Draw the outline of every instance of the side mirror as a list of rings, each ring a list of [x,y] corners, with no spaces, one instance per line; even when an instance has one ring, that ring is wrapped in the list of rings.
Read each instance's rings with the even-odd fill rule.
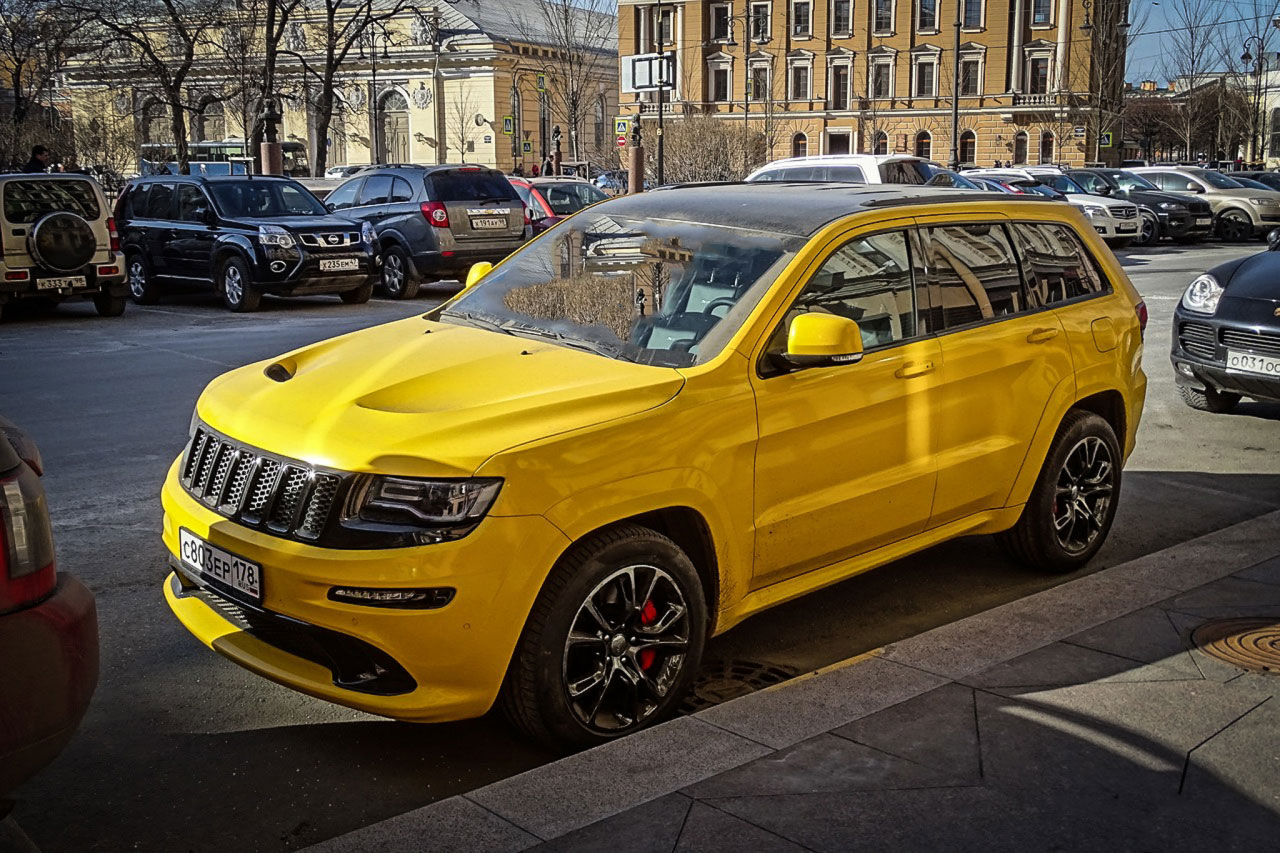
[[[792,365],[809,367],[838,365],[855,363],[861,360],[863,353],[862,337],[857,323],[849,318],[830,314],[814,313],[805,313],[794,318],[790,324],[785,360]]]
[[[196,207],[193,212],[196,220],[210,226],[215,223],[216,218],[211,208],[207,207]]]
[[[489,262],[481,262],[472,265],[467,275],[464,285],[464,290],[468,290],[480,282],[493,268],[493,264]]]
[[[1104,184],[1099,187],[1098,194],[1104,196],[1112,196],[1112,195],[1121,193],[1124,191],[1119,191],[1119,193],[1113,188]]]
[[[1269,231],[1267,238],[1269,251],[1280,251],[1280,227]]]
[[[331,202],[325,202],[325,206],[328,211],[332,212],[336,210],[335,204]]]

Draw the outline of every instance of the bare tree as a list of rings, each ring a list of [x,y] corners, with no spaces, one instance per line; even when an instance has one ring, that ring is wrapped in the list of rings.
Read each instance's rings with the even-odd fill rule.
[[[1191,90],[1202,84],[1219,59],[1218,29],[1223,13],[1223,4],[1218,0],[1170,0],[1164,6],[1169,32],[1165,35],[1164,74],[1170,80]],[[1187,159],[1194,159],[1198,153],[1195,149],[1196,129],[1202,118],[1203,109],[1210,106],[1202,99],[1188,97],[1180,100],[1180,119],[1177,132]]]
[[[472,143],[480,131],[476,123],[477,109],[469,89],[464,87],[447,105],[447,131],[444,135],[448,146],[456,149],[459,153],[459,161],[465,161],[469,143]],[[446,153],[445,160],[449,159]]]
[[[1155,159],[1169,153],[1176,142],[1175,128],[1180,125],[1179,109],[1166,97],[1154,96],[1138,96],[1126,100],[1124,107],[1124,126],[1139,142],[1145,159]]]
[[[1227,81],[1242,96],[1235,102],[1243,101],[1245,108],[1243,116],[1233,116],[1236,120],[1243,117],[1247,126],[1247,156],[1254,161],[1264,160],[1268,141],[1262,114],[1262,72],[1267,71],[1267,56],[1275,51],[1280,34],[1273,23],[1280,15],[1280,0],[1236,0],[1232,9],[1234,21],[1221,27],[1218,32],[1218,48],[1222,66],[1228,72]]]
[[[76,37],[84,22],[83,17],[66,12],[40,0],[0,0],[0,75],[10,90],[11,101],[4,105],[8,121],[0,125],[0,162],[8,162],[25,155],[24,149],[37,142],[47,142],[52,124],[59,119],[52,101],[55,78],[76,46]]]

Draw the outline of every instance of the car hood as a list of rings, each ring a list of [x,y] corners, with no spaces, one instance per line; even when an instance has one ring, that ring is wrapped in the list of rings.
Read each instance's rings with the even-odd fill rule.
[[[1185,195],[1180,195],[1161,191],[1149,190],[1132,190],[1127,194],[1108,197],[1120,201],[1129,201],[1141,205],[1156,207],[1162,203],[1172,203],[1186,207],[1191,200]]]
[[[1067,201],[1074,205],[1082,207],[1086,205],[1101,207],[1109,211],[1121,206],[1134,206],[1133,202],[1119,200],[1109,197],[1091,194],[1067,193],[1065,196]]]
[[[676,369],[634,364],[541,341],[414,317],[339,337],[227,373],[210,384],[197,404],[198,416],[212,428],[242,442],[273,453],[345,471],[395,473],[411,476],[470,476],[487,459],[508,448],[648,410],[670,401],[685,381]]]
[[[1280,192],[1265,190],[1256,190],[1251,188],[1244,187],[1240,188],[1213,189],[1208,194],[1225,199],[1237,199],[1241,200],[1254,199],[1262,199],[1273,204],[1280,204]]]
[[[1223,299],[1250,299],[1261,300],[1280,305],[1280,252],[1264,251],[1258,254],[1224,263],[1208,271],[1224,286]]]
[[[345,217],[333,215],[303,215],[299,216],[247,217],[233,217],[234,222],[255,228],[264,225],[274,225],[283,227],[293,231],[307,232],[326,229],[359,230],[359,225],[352,220]]]

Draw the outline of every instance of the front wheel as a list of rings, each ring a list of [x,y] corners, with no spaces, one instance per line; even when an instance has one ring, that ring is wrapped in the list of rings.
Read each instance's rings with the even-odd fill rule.
[[[1196,410],[1219,414],[1224,414],[1233,411],[1242,399],[1241,395],[1217,390],[1206,387],[1203,392],[1181,384],[1178,388],[1179,393],[1186,405]]]
[[[1231,210],[1223,213],[1218,219],[1218,229],[1220,237],[1227,242],[1242,242],[1251,238],[1253,234],[1252,222],[1243,211]]]
[[[98,314],[103,317],[119,317],[124,313],[127,301],[124,295],[113,295],[109,293],[98,293],[93,296],[93,303]]]
[[[687,692],[700,662],[707,630],[707,611],[699,576],[686,554],[668,538],[641,525],[623,524],[598,532],[577,543],[552,570],[532,609],[508,670],[499,702],[508,718],[529,736],[556,747],[583,747],[602,743],[648,727],[672,715]]]
[[[372,280],[352,290],[344,291],[339,294],[341,301],[346,304],[365,304],[370,300],[373,289],[373,283]]]
[[[262,293],[256,289],[247,265],[244,260],[236,256],[231,256],[223,264],[219,278],[220,288],[225,306],[233,312],[242,313],[252,312],[258,310]]]
[[[1146,247],[1154,245],[1160,240],[1160,229],[1158,217],[1153,213],[1144,210],[1141,215],[1140,232],[1134,244]]]
[[[1085,565],[1101,548],[1113,523],[1120,493],[1122,454],[1115,432],[1105,419],[1091,411],[1073,410],[1063,420],[1030,496],[1016,525],[998,537],[1001,543],[1012,556],[1032,568],[1051,573],[1068,573]]]

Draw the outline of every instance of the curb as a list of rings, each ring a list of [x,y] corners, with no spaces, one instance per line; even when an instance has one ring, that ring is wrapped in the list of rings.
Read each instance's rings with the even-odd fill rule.
[[[489,851],[504,853],[525,850],[746,763],[1111,620],[1253,566],[1280,553],[1280,511],[1274,511],[1166,549],[1060,585],[748,695],[360,829],[307,848],[318,853],[378,850]]]

